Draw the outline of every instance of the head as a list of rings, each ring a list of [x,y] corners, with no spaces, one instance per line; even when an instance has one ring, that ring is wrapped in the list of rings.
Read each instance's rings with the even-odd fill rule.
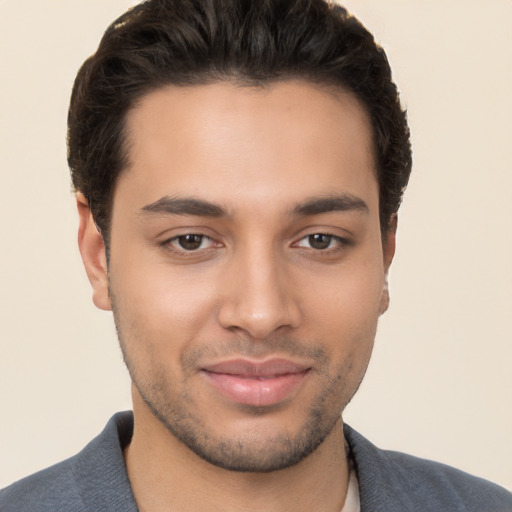
[[[113,310],[122,350],[133,381],[135,416],[158,420],[171,436],[206,461],[230,470],[263,472],[285,468],[304,459],[328,438],[362,379],[370,357],[379,315],[388,307],[386,276],[394,251],[394,220],[411,167],[408,129],[384,53],[361,24],[341,8],[318,0],[269,0],[253,2],[239,0],[181,1],[149,0],[131,10],[109,27],[96,54],[83,65],[75,83],[69,115],[69,161],[79,200],[81,222],[79,243],[98,307]]]

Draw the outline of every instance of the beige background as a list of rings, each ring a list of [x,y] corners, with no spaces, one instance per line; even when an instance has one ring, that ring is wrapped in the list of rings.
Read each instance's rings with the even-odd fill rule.
[[[375,352],[366,381],[346,413],[346,420],[379,445],[446,462],[512,488],[512,200],[512,0],[349,0],[345,4],[364,21],[387,50],[410,115],[415,153],[414,173],[400,216],[398,253],[391,275],[392,307],[380,325]],[[65,160],[65,126],[67,103],[74,74],[85,57],[95,49],[104,27],[133,2],[123,0],[0,0],[0,486],[75,453],[102,428],[112,412],[130,407],[129,382],[122,363],[110,315],[94,309],[76,245],[76,220]]]

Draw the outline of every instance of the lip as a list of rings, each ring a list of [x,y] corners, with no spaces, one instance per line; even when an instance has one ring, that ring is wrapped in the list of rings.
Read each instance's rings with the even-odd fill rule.
[[[296,392],[309,372],[310,367],[284,359],[272,359],[260,362],[243,359],[236,359],[218,363],[202,368],[201,372],[218,392],[230,400],[240,404],[256,406],[268,406],[280,403]]]

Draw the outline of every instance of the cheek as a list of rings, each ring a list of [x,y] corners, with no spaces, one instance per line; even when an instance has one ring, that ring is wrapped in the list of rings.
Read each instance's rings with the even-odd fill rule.
[[[130,343],[130,338],[137,338],[137,344],[145,346],[145,351],[178,350],[190,343],[211,319],[215,299],[213,290],[206,285],[210,281],[204,276],[192,276],[188,273],[161,263],[145,267],[125,261],[118,265],[112,265],[111,288],[114,298],[118,326],[122,331],[125,344]]]
[[[328,330],[334,338],[338,332],[340,338],[347,340],[360,337],[366,337],[374,331],[379,314],[384,281],[383,272],[378,261],[368,261],[367,265],[349,265],[322,280],[317,280],[314,285],[314,291],[311,295],[315,303],[315,315],[318,323]]]
[[[323,343],[330,354],[331,362],[331,377],[340,384],[333,388],[337,390],[336,400],[344,406],[350,400],[357,389],[366,371],[372,352],[379,314],[383,283],[383,273],[377,259],[371,257],[366,265],[347,266],[331,278],[315,282],[315,306],[310,305],[310,310],[315,313],[308,318],[315,331],[316,339]]]

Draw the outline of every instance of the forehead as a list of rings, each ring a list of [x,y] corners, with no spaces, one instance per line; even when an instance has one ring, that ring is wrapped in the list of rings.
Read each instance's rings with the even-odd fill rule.
[[[127,115],[127,130],[129,167],[120,177],[115,194],[129,192],[134,200],[149,203],[164,195],[193,195],[217,202],[229,202],[240,196],[268,203],[275,199],[281,202],[301,201],[305,194],[316,195],[337,192],[360,196],[365,194],[375,196],[377,189],[371,126],[366,111],[354,95],[343,90],[324,88],[300,81],[285,81],[262,87],[241,86],[228,82],[186,87],[169,86],[150,93]]]

